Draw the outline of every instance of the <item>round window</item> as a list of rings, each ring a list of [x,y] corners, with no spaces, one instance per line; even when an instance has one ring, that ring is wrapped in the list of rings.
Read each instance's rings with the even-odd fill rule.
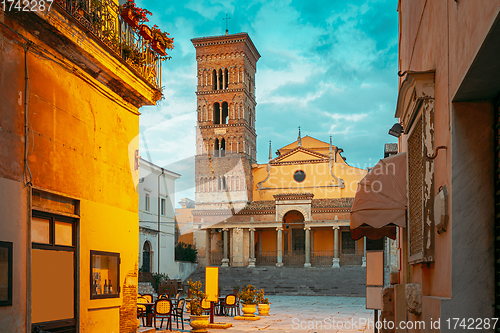
[[[299,170],[295,172],[293,176],[295,181],[300,182],[304,181],[304,180],[306,176],[304,171],[300,170]]]

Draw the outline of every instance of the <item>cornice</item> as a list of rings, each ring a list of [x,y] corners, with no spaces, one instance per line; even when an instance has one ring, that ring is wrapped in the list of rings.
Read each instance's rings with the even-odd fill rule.
[[[208,91],[197,91],[195,92],[197,96],[204,95],[211,95],[227,93],[242,92],[255,104],[256,107],[257,103],[254,97],[249,93],[248,89],[244,88],[233,88],[231,89],[214,90]]]

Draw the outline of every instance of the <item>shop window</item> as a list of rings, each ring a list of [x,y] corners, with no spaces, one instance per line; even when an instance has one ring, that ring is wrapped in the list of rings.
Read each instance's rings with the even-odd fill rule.
[[[12,306],[12,268],[13,263],[12,259],[13,243],[0,241],[0,306]]]
[[[113,298],[119,298],[119,277],[120,255],[119,253],[96,251],[91,251],[91,295],[90,299]]]

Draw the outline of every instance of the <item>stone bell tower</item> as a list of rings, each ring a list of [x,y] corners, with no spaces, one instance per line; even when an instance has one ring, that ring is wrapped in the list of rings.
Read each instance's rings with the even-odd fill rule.
[[[256,138],[255,123],[256,117],[255,82],[256,64],[260,55],[247,33],[228,34],[220,36],[196,38],[191,40],[196,49],[197,71],[197,125],[195,169],[196,177],[196,211],[203,210],[233,211],[241,209],[247,202],[252,200],[252,163],[256,163]]]

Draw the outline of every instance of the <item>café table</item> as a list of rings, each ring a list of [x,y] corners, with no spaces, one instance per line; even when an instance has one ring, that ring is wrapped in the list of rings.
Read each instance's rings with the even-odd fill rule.
[[[140,304],[145,306],[146,308],[146,326],[148,327],[152,327],[153,325],[153,307],[155,303],[140,303]]]

